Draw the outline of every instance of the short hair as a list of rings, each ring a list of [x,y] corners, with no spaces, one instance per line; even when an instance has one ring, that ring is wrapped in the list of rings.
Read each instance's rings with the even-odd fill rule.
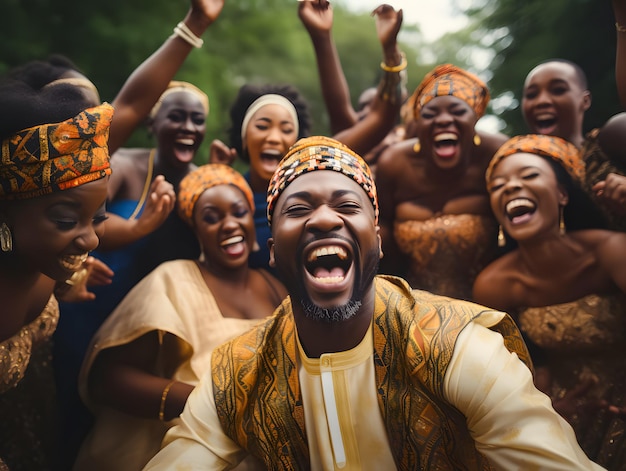
[[[230,109],[231,127],[228,131],[230,146],[236,149],[238,154],[245,162],[249,162],[249,157],[243,148],[243,143],[241,133],[241,129],[246,112],[252,103],[261,96],[269,94],[275,94],[280,95],[288,99],[295,107],[298,118],[299,131],[297,139],[309,136],[311,124],[311,119],[308,107],[308,104],[300,92],[294,87],[290,85],[258,85],[246,84],[241,87],[235,100]]]
[[[588,80],[586,74],[582,68],[576,63],[567,59],[559,58],[550,58],[542,61],[535,67],[553,62],[565,64],[571,66],[574,70],[579,83],[584,90],[588,89]]]

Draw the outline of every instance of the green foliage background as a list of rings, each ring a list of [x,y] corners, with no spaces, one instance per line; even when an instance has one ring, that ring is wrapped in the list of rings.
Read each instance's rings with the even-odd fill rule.
[[[185,0],[109,0],[96,2],[92,0],[4,0],[0,8],[5,19],[0,47],[0,72],[29,60],[43,58],[52,53],[61,53],[71,58],[99,89],[103,100],[111,101],[132,71],[171,35],[174,25],[184,17],[189,5]],[[227,0],[221,15],[203,36],[205,43],[202,49],[192,51],[176,78],[192,82],[207,92],[210,98],[211,110],[207,125],[207,135],[199,156],[199,161],[208,157],[208,143],[214,138],[225,140],[229,122],[229,108],[240,86],[246,83],[289,83],[296,86],[309,101],[313,118],[314,133],[327,134],[328,122],[321,96],[313,49],[309,37],[297,16],[297,3],[293,0]],[[333,33],[355,101],[362,90],[378,82],[382,52],[376,34],[374,19],[369,13],[352,13],[336,4]],[[137,130],[128,145],[151,145],[146,130]],[[414,60],[409,69],[410,76],[418,77],[417,66]],[[414,26],[404,25],[403,32],[418,31]],[[411,57],[411,46],[404,43],[403,47]]]
[[[594,100],[586,122],[587,129],[600,125],[619,109],[614,78],[615,36],[614,21],[609,0],[457,0],[456,9],[465,11],[471,22],[464,30],[445,35],[431,45],[425,42],[417,26],[405,23],[401,35],[401,46],[409,59],[408,88],[411,93],[426,72],[438,63],[451,62],[470,69],[488,79],[493,98],[508,94],[514,98],[507,108],[493,108],[506,125],[503,131],[511,135],[526,132],[518,105],[525,75],[534,65],[545,59],[561,56],[579,63],[587,73]],[[104,100],[111,101],[133,69],[158,48],[187,11],[188,2],[181,0],[1,0],[0,11],[4,19],[0,44],[0,72],[31,59],[43,58],[52,53],[66,54],[96,83]],[[204,35],[205,47],[192,52],[176,78],[192,82],[206,91],[211,99],[211,112],[207,125],[207,137],[197,160],[206,160],[209,143],[214,138],[225,139],[229,123],[228,109],[239,87],[245,83],[290,83],[298,87],[310,103],[314,122],[313,132],[328,133],[328,122],[321,97],[313,50],[308,36],[297,16],[297,2],[293,0],[227,0],[221,16]],[[334,36],[354,102],[362,90],[378,82],[381,52],[376,36],[374,20],[368,12],[356,13],[347,10],[339,0],[333,2],[335,14]],[[138,130],[127,145],[151,145],[145,130]],[[482,63],[477,57],[490,57]]]

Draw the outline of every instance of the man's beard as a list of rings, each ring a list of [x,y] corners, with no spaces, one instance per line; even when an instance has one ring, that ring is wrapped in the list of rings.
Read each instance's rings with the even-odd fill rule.
[[[355,316],[358,312],[362,305],[362,300],[367,289],[369,287],[377,273],[380,259],[379,250],[376,248],[364,257],[366,267],[360,276],[358,276],[354,287],[354,291],[349,301],[342,305],[325,308],[316,305],[312,302],[303,286],[300,287],[300,303],[306,316],[311,319],[327,323],[334,323],[348,320]],[[358,266],[355,272],[359,273]]]
[[[305,315],[309,318],[320,322],[331,323],[345,321],[353,317],[359,310],[362,304],[361,300],[352,299],[342,305],[329,308],[323,308],[312,303],[308,298],[306,299],[302,299],[301,304]]]

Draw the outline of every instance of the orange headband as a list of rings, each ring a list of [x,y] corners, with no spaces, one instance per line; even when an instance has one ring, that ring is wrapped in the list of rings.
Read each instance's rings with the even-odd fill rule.
[[[414,114],[413,118],[417,119],[423,106],[427,104],[430,100],[439,96],[454,96],[466,102],[475,112],[478,119],[484,115],[488,103],[490,99],[490,95],[486,85],[482,80],[473,74],[451,64],[444,64],[438,66],[427,74],[408,101],[413,106]]]
[[[228,165],[220,164],[206,164],[191,172],[183,178],[179,186],[177,197],[178,213],[182,219],[188,223],[191,227],[194,227],[193,216],[195,205],[202,193],[208,189],[218,185],[233,185],[242,191],[253,213],[255,208],[253,193],[245,179],[240,173]]]
[[[0,164],[0,199],[24,199],[37,197],[54,192],[69,189],[102,178],[111,173],[109,162],[108,141],[110,123],[113,116],[113,107],[105,102],[104,104],[85,110],[73,118],[59,123],[41,125],[22,130],[2,141],[2,160]]]
[[[285,188],[298,177],[309,172],[319,170],[331,170],[340,172],[357,182],[367,194],[374,208],[376,224],[377,224],[379,211],[375,184],[369,167],[363,159],[345,145],[331,138],[319,136],[314,136],[301,139],[294,144],[283,158],[273,176],[269,185],[267,197],[268,206],[267,210],[268,220],[270,224],[276,201]]]
[[[580,152],[573,144],[560,138],[553,136],[532,134],[513,137],[503,144],[494,155],[490,162],[485,174],[486,182],[490,181],[494,168],[506,157],[518,153],[528,153],[550,158],[564,168],[577,184],[579,184],[583,181],[585,173],[585,166],[580,156]]]

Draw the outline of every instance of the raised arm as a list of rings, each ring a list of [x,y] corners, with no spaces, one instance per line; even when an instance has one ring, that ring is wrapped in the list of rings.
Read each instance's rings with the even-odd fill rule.
[[[182,22],[185,26],[178,28],[178,32],[171,36],[129,76],[119,93],[114,99],[115,115],[110,128],[109,145],[109,150],[111,154],[123,145],[137,127],[141,124],[184,62],[193,48],[192,42],[199,46],[201,40],[195,41],[191,36],[179,31],[189,29],[198,39],[205,31],[218,17],[224,4],[224,0],[192,0],[190,8]],[[192,38],[186,41],[183,37]]]
[[[615,70],[617,87],[618,93],[622,107],[626,108],[626,0],[612,0],[613,9],[615,17],[615,25],[617,32],[616,59]]]
[[[403,16],[402,10],[395,11],[392,6],[385,4],[375,9],[372,14],[376,19],[377,34],[383,50],[383,60],[380,66],[385,72],[378,86],[378,92],[372,103],[370,110],[362,120],[358,121],[350,128],[345,130],[334,136],[338,140],[342,142],[359,154],[364,155],[374,147],[384,138],[397,122],[404,92],[404,85],[401,72],[407,67],[406,59],[397,46],[397,36],[401,28]]]
[[[298,14],[311,39],[314,49],[323,98],[329,116],[331,133],[335,134],[354,125],[358,119],[357,114],[352,105],[348,86],[332,36],[333,12],[330,3],[326,0],[306,0],[299,2]]]

